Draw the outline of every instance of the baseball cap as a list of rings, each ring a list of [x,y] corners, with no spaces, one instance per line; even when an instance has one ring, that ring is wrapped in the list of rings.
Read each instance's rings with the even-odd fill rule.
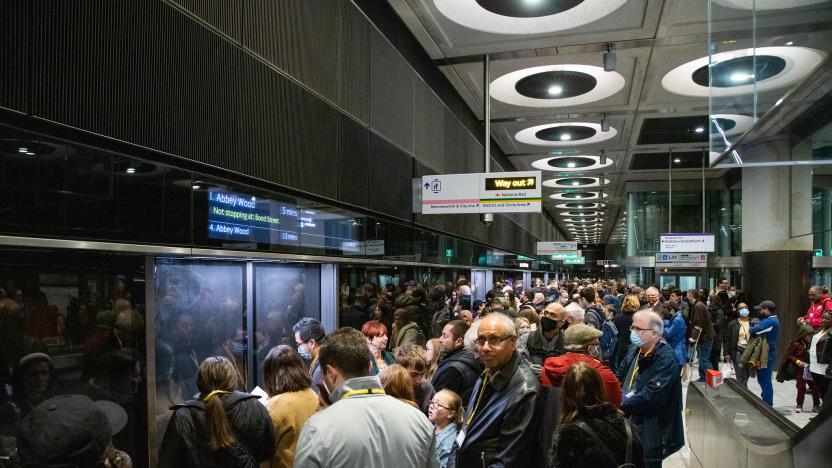
[[[34,408],[22,421],[18,433],[18,455],[23,466],[47,468],[68,466],[93,466],[99,462],[111,440],[112,436],[122,430],[127,422],[127,414],[122,408],[113,402],[105,401],[94,402],[85,395],[63,395],[46,400]]]
[[[766,300],[764,301],[763,301],[758,305],[754,307],[755,310],[759,310],[764,308],[773,311],[777,308],[774,302],[770,300]]]

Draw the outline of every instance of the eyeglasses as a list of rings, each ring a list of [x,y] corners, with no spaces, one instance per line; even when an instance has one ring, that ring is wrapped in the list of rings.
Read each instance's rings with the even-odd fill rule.
[[[653,331],[653,329],[651,328],[641,328],[634,326],[630,326],[630,330],[633,331]]]
[[[496,346],[500,344],[504,341],[514,336],[515,335],[510,335],[502,337],[496,336],[492,336],[488,337],[480,336],[475,340],[479,346],[483,346],[487,342],[491,346]]]
[[[430,407],[436,408],[437,407],[445,409],[450,411],[450,408],[446,406],[442,405],[437,402],[433,401],[432,400],[429,404],[429,408]]]

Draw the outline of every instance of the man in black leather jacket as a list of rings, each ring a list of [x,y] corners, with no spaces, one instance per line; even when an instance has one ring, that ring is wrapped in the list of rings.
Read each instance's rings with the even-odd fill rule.
[[[538,400],[539,381],[526,361],[516,349],[517,335],[513,321],[505,314],[491,313],[480,323],[477,340],[481,358],[487,368],[475,385],[463,422],[463,426],[453,446],[449,467],[460,468],[487,467],[491,468],[516,467],[531,468],[539,466],[541,451],[537,438],[540,410]]]

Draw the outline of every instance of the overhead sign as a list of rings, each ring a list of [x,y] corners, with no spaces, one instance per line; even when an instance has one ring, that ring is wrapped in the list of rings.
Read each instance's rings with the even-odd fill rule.
[[[578,247],[577,242],[571,241],[561,241],[557,242],[536,242],[536,251],[538,255],[551,255],[560,251],[577,251]]]
[[[702,268],[707,267],[707,253],[656,253],[655,256],[656,267],[690,268]]]
[[[573,265],[584,265],[585,263],[585,257],[581,257],[577,259],[567,259],[563,261],[564,264]]]
[[[682,252],[714,252],[715,248],[715,238],[713,233],[665,233],[660,235],[660,251],[669,253]]]
[[[576,251],[556,251],[551,254],[551,259],[556,260],[560,260],[577,259],[582,257],[582,253],[581,249]]]
[[[522,171],[516,172],[460,174],[422,176],[422,214],[492,213],[541,212],[541,171]]]
[[[609,266],[615,264],[615,261],[613,260],[596,260],[596,265],[599,266]]]

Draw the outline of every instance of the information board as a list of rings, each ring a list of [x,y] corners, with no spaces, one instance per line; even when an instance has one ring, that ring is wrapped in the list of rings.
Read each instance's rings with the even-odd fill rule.
[[[541,212],[541,171],[523,171],[517,172],[458,174],[422,176],[422,214],[490,213],[535,212]]]
[[[703,268],[707,267],[707,253],[655,253],[655,259],[656,267],[681,268]]]
[[[660,237],[660,252],[676,253],[677,252],[688,252],[692,253],[703,252],[714,252],[715,248],[715,239],[713,233],[663,233]]]
[[[561,241],[557,242],[536,242],[536,253],[539,255],[551,255],[557,252],[564,251],[577,251],[578,247],[577,242],[571,241]]]
[[[207,232],[210,239],[328,249],[353,252],[359,249],[358,231],[354,225],[353,219],[333,212],[316,210],[300,206],[296,203],[269,199],[212,187],[207,191],[208,203]]]
[[[585,263],[585,257],[581,257],[576,259],[567,259],[563,261],[563,264],[568,265],[584,265]]]
[[[556,251],[551,254],[551,259],[556,260],[578,259],[578,258],[582,257],[582,250],[577,250],[575,251]]]

